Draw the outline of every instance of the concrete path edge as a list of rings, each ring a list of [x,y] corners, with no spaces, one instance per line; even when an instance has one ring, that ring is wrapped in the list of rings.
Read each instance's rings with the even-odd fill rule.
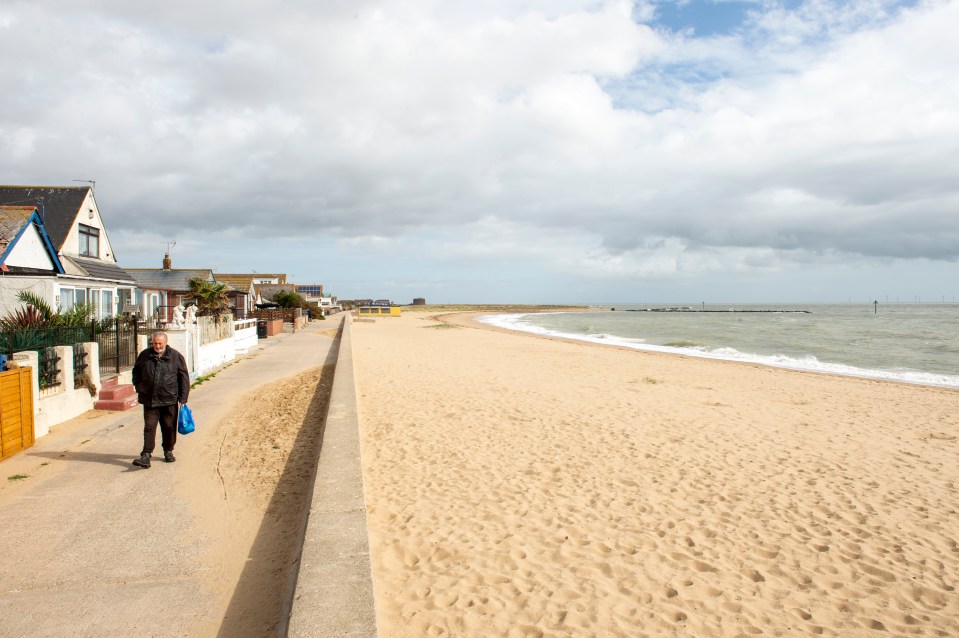
[[[370,561],[369,539],[363,484],[356,386],[354,374],[350,327],[351,317],[346,315],[343,321],[325,429],[310,501],[298,569],[292,576],[288,627],[278,635],[293,637],[377,637],[377,632]]]

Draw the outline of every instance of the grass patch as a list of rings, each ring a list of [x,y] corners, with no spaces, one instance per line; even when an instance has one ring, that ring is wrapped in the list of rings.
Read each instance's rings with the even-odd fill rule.
[[[645,383],[654,385],[663,383],[663,381],[652,377],[647,376],[644,380]]]
[[[457,329],[461,327],[457,325],[444,323],[439,324],[423,326],[423,328],[434,329]]]
[[[198,376],[191,384],[191,389],[196,387],[209,380],[216,376],[217,372],[214,372],[209,374]]]
[[[30,475],[20,474],[16,474],[14,475],[6,477],[11,481],[15,481],[22,480],[30,477],[28,476]]]

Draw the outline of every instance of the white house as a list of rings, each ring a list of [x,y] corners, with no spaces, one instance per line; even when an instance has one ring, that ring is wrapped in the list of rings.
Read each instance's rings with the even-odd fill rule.
[[[91,187],[0,186],[0,206],[28,206],[36,209],[42,225],[61,264],[62,272],[58,272],[53,290],[44,289],[44,295],[51,306],[66,309],[78,303],[93,304],[98,318],[110,317],[132,300],[135,282],[131,276],[118,266]]]

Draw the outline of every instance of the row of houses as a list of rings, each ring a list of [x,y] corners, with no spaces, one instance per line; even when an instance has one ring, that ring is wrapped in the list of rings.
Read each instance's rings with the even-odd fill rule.
[[[98,319],[125,313],[137,313],[142,317],[156,317],[163,321],[171,319],[174,306],[191,300],[189,281],[194,278],[227,284],[232,313],[238,318],[245,318],[260,304],[268,302],[279,289],[296,292],[329,312],[338,308],[334,297],[324,296],[322,284],[298,285],[287,283],[285,274],[214,273],[212,269],[174,269],[168,252],[158,268],[124,268],[119,265],[95,199],[92,187],[0,186],[0,308],[7,311],[20,305],[18,294],[23,291],[30,291],[47,301],[51,307],[66,310],[77,304],[91,304]]]

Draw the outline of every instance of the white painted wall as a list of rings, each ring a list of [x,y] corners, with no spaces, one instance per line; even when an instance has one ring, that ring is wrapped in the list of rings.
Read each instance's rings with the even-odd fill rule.
[[[54,265],[50,257],[46,247],[36,226],[32,222],[22,234],[5,261],[6,265],[43,269],[53,269]]]
[[[56,306],[55,300],[58,290],[56,279],[52,276],[47,278],[37,277],[2,276],[0,280],[0,314],[5,315],[24,305],[18,299],[18,293],[23,290],[30,291],[44,298],[52,308]]]
[[[163,330],[168,336],[168,345],[182,354],[186,359],[188,368],[192,373],[194,369],[193,353],[190,346],[192,341],[190,332],[185,328],[168,328]],[[149,341],[146,346],[149,347]]]
[[[199,347],[198,358],[196,370],[196,374],[199,375],[216,368],[235,359],[236,352],[234,338],[230,338],[207,344]]]
[[[61,358],[59,379],[61,383],[60,391],[54,394],[40,398],[35,415],[35,428],[38,433],[41,429],[45,435],[50,428],[82,414],[92,409],[95,399],[85,387],[74,389],[73,348],[69,346],[59,346],[55,348]],[[87,360],[93,362],[89,370],[94,369],[99,377],[98,351],[94,350],[95,359],[91,359],[89,353]],[[97,343],[91,343],[92,346],[97,347]]]
[[[201,346],[198,344],[199,340],[195,332],[195,326],[180,329],[168,328],[164,330],[168,336],[168,345],[183,354],[186,360],[191,379],[216,368],[236,358],[235,336]]]
[[[99,240],[99,258],[115,262],[111,245],[107,237],[96,203],[89,191],[61,249],[61,254],[79,256],[79,224],[100,229]]]
[[[94,398],[86,387],[74,389],[73,348],[69,346],[57,346],[56,350],[61,359],[59,378],[61,385],[57,393],[41,397],[38,384],[38,354],[34,351],[14,353],[14,360],[23,367],[30,366],[32,370],[34,405],[34,437],[39,438],[49,433],[50,428],[85,413],[93,408]],[[77,344],[88,352],[87,361],[91,363],[86,370],[87,375],[98,391],[100,386],[98,344],[94,343]]]
[[[259,342],[256,330],[256,320],[241,320],[235,322],[234,345],[236,354],[245,354],[251,349],[257,347]]]

